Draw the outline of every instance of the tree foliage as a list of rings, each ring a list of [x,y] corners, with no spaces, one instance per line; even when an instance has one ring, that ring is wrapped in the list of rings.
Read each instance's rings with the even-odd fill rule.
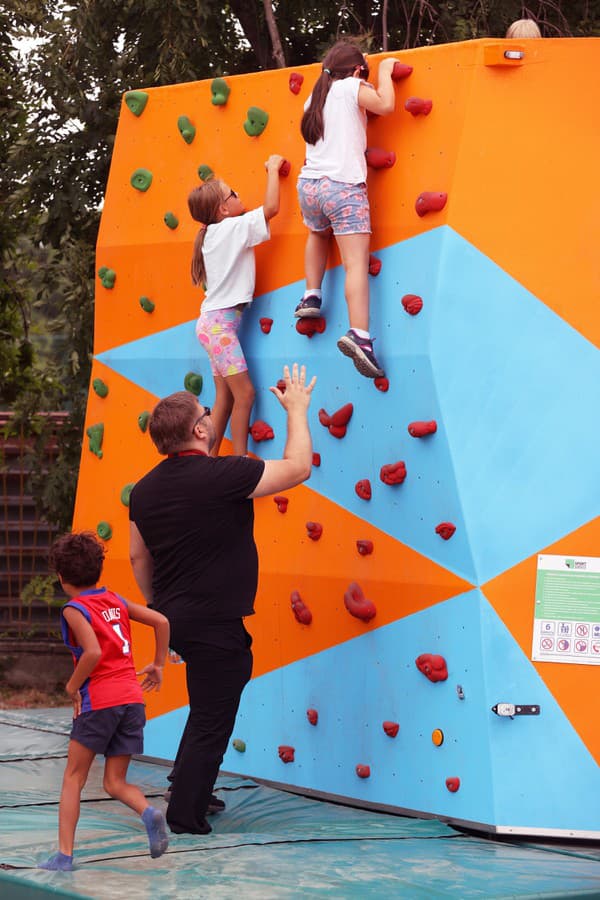
[[[546,36],[598,35],[598,0],[374,0],[277,0],[46,0],[6,0],[0,10],[0,200],[7,213],[0,220],[0,343],[1,401],[16,408],[44,443],[43,419],[34,414],[52,408],[70,411],[58,459],[49,476],[36,478],[37,496],[49,519],[64,528],[70,522],[92,351],[94,249],[122,93],[132,88],[155,86],[287,65],[295,66],[319,60],[332,42],[345,35],[359,35],[370,52],[490,36],[502,36],[513,19],[535,17]],[[11,41],[28,39],[26,54],[12,50]]]

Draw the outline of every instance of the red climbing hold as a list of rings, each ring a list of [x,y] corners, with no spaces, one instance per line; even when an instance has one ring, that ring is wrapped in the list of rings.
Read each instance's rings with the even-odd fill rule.
[[[312,457],[312,465],[315,467],[320,467],[321,463],[321,457],[319,453],[315,452],[313,452]]]
[[[290,173],[291,169],[291,165],[290,160],[284,159],[280,165],[279,170],[279,177],[288,177]]]
[[[353,411],[353,403],[347,403],[330,416],[324,409],[320,409],[318,413],[319,420],[322,425],[328,429],[331,435],[339,439],[343,438],[346,433],[346,427],[352,417]]]
[[[306,714],[308,720],[311,725],[316,726],[318,722],[318,711],[313,708],[308,709]]]
[[[447,193],[439,192],[422,192],[418,197],[415,203],[415,208],[418,215],[422,217],[428,213],[442,210],[445,206],[447,201]]]
[[[395,164],[396,156],[393,151],[388,151],[378,148],[367,148],[365,155],[367,164],[370,168],[375,169],[390,168]]]
[[[369,778],[371,773],[369,765],[358,764],[356,767],[356,773],[359,777],[364,779]]]
[[[374,547],[372,540],[366,540],[360,539],[356,541],[357,549],[360,555],[372,555]]]
[[[387,392],[389,389],[389,381],[387,377],[379,377],[374,379],[374,384],[377,390],[381,392]]]
[[[285,763],[295,762],[294,761],[295,748],[291,746],[287,745],[280,745],[278,748],[278,754],[280,759]]]
[[[296,331],[300,334],[312,338],[316,332],[320,334],[325,331],[326,325],[326,321],[324,317],[316,317],[312,318],[306,317],[298,319],[296,323]]]
[[[289,502],[288,498],[283,495],[276,495],[272,498],[277,506],[279,512],[283,514],[287,511],[288,503]]]
[[[401,80],[409,76],[413,72],[413,67],[399,62],[395,62],[392,72],[391,76],[393,81]]]
[[[365,500],[370,500],[372,495],[371,486],[369,479],[362,479],[356,483],[355,487],[355,491],[359,498]]]
[[[289,85],[290,91],[296,95],[300,92],[304,80],[304,76],[300,73],[292,72],[289,77]]]
[[[445,782],[448,791],[453,792],[457,792],[460,786],[460,778],[456,777],[448,777]]]
[[[448,522],[441,522],[436,526],[435,530],[438,535],[444,540],[448,540],[452,537],[456,530],[456,526],[452,523]]]
[[[337,427],[341,427],[347,425],[351,418],[353,413],[353,403],[347,403],[331,415],[331,424]]]
[[[399,723],[391,721],[383,721],[383,729],[386,735],[394,739],[397,735],[399,730]]]
[[[404,461],[398,461],[398,462],[382,466],[380,470],[380,480],[386,484],[391,486],[404,483],[407,473]]]
[[[273,322],[273,319],[267,317],[263,317],[259,319],[260,327],[262,332],[266,334],[270,333]]]
[[[284,379],[279,379],[277,382],[276,387],[283,393],[285,393],[286,389],[286,383]]]
[[[428,115],[432,108],[432,101],[430,100],[417,97],[409,97],[404,104],[406,110],[414,116],[423,115]]]
[[[318,541],[322,535],[323,529],[322,525],[319,523],[310,521],[306,523],[307,534],[309,538],[314,541]]]
[[[369,260],[368,271],[371,276],[376,276],[380,273],[382,265],[382,261],[374,255],[370,253]]]
[[[305,625],[309,625],[312,621],[312,614],[310,610],[303,601],[298,591],[293,591],[291,594],[291,607],[295,617],[298,622]]]
[[[265,422],[261,420],[256,420],[250,428],[249,432],[255,442],[260,442],[273,439],[274,435],[273,429]]]
[[[426,653],[420,655],[415,661],[417,668],[433,683],[446,680],[448,675],[447,667],[445,659],[440,655]]]
[[[419,421],[411,422],[408,426],[408,431],[410,435],[416,438],[420,438],[435,433],[437,430],[437,424],[435,420],[428,421]]]
[[[410,315],[415,316],[420,312],[423,306],[423,302],[420,296],[412,294],[407,294],[402,297],[401,302],[406,312]]]
[[[349,586],[344,595],[344,603],[349,613],[353,616],[364,621],[368,621],[376,616],[376,608],[372,601],[366,599],[360,586],[356,582],[352,582]]]

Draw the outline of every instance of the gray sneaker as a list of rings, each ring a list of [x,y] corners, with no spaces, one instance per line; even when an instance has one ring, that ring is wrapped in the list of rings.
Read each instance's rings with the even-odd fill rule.
[[[321,313],[321,299],[314,295],[309,295],[309,296],[301,300],[295,309],[294,316],[299,318],[310,317],[319,317]]]
[[[357,370],[366,377],[371,378],[377,378],[384,377],[385,373],[379,364],[373,351],[372,340],[359,337],[351,328],[347,333],[338,340],[337,345],[341,352],[345,355],[351,358]]]

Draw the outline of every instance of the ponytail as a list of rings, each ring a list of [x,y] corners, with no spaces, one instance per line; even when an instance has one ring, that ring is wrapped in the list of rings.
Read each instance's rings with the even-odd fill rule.
[[[206,232],[206,226],[203,225],[198,231],[194,241],[191,265],[191,275],[193,286],[199,286],[205,283],[206,279],[206,273],[202,249]]]
[[[329,50],[324,59],[322,71],[314,87],[309,104],[303,115],[301,122],[301,132],[306,143],[315,145],[324,135],[323,111],[326,99],[333,81],[342,79],[352,75],[357,66],[361,67],[364,77],[368,77],[368,66],[362,53],[356,44],[345,40],[338,42]]]
[[[332,79],[330,70],[323,70],[314,87],[312,93],[310,103],[303,115],[301,122],[301,133],[306,143],[315,145],[319,139],[323,137],[324,130],[323,113],[324,104],[332,83]]]
[[[191,276],[193,284],[197,286],[202,285],[206,280],[206,271],[202,249],[208,225],[217,223],[219,206],[223,203],[223,195],[222,182],[217,179],[212,179],[192,189],[188,197],[188,205],[191,216],[196,221],[200,222],[202,226],[198,232],[194,241],[191,265]]]

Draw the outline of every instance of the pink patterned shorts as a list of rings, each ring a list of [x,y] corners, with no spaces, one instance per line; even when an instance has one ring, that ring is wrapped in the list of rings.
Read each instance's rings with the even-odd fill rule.
[[[209,356],[213,375],[225,377],[246,372],[248,368],[238,337],[238,330],[240,325],[243,309],[236,307],[231,308],[202,312],[196,324],[196,335]]]
[[[370,212],[366,183],[350,184],[334,181],[327,177],[316,179],[299,178],[297,184],[299,200],[304,223],[312,231],[323,231],[330,227],[335,235],[371,233]]]

